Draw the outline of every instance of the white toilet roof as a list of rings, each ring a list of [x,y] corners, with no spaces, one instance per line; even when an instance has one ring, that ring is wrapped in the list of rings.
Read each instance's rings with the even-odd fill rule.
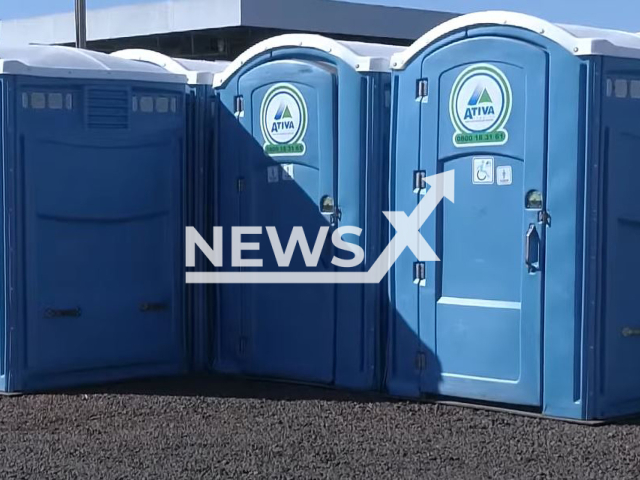
[[[211,85],[213,81],[213,76],[224,71],[229,66],[230,62],[224,61],[209,61],[175,58],[151,50],[141,49],[127,49],[112,53],[111,55],[121,58],[149,63],[160,67],[171,73],[181,74],[186,76],[189,84]]]
[[[67,77],[80,78],[86,78],[152,81],[174,83],[184,83],[186,80],[184,76],[170,73],[156,66],[139,62],[132,61],[97,52],[61,46],[31,45],[16,47],[0,47],[0,74],[37,76],[63,78]]]
[[[640,36],[627,32],[589,27],[556,24],[525,14],[502,11],[488,11],[473,13],[457,17],[441,24],[425,34],[404,51],[394,55],[391,63],[392,69],[404,69],[408,63],[422,51],[430,45],[453,32],[475,26],[500,25],[516,27],[531,31],[548,38],[561,46],[574,55],[579,56],[598,55],[640,59]]]
[[[364,72],[377,71],[390,71],[390,60],[393,54],[401,52],[405,47],[371,43],[340,41],[319,35],[307,34],[285,34],[268,39],[250,48],[233,61],[225,71],[215,76],[214,86],[221,86],[245,64],[254,58],[268,51],[281,48],[294,47],[311,48],[326,52],[344,61],[358,71]]]

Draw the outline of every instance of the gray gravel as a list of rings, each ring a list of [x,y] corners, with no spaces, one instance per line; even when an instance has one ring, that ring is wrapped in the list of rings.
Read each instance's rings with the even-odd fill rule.
[[[640,426],[625,424],[593,427],[448,406],[386,401],[371,396],[343,394],[307,387],[235,380],[187,379],[125,384],[94,391],[0,398],[0,478],[84,478],[189,479],[200,478],[436,478],[440,479],[523,478],[640,478]]]

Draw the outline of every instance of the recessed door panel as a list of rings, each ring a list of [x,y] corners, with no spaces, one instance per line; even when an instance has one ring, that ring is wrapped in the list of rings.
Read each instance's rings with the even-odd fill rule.
[[[101,148],[96,144],[72,144],[32,137],[23,138],[24,171],[27,316],[26,366],[33,372],[70,371],[179,361],[182,353],[181,310],[181,290],[176,275],[180,252],[176,233],[179,228],[180,182],[180,143],[170,139],[139,145],[120,143]]]

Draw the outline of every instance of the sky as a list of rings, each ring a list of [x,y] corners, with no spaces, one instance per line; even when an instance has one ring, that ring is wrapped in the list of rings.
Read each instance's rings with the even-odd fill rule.
[[[364,3],[428,9],[465,13],[481,10],[492,10],[497,9],[517,11],[538,16],[554,22],[595,26],[640,32],[640,0],[332,0],[336,1],[348,1],[354,3]],[[0,19],[5,19],[72,11],[74,7],[74,0],[0,0]],[[161,0],[87,0],[88,9],[136,3],[148,3]]]

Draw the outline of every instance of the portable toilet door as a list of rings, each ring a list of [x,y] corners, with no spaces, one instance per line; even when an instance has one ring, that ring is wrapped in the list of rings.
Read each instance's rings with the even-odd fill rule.
[[[145,376],[185,372],[186,363],[183,301],[184,283],[182,207],[184,140],[184,78],[156,67],[92,52],[63,47],[31,46],[0,49],[0,81],[2,85],[2,141],[4,217],[3,240],[3,328],[1,332],[3,363],[2,390],[11,392],[28,391]]]
[[[640,382],[630,376],[629,365],[640,360],[623,342],[623,321],[631,332],[628,310],[600,314],[604,304],[613,309],[601,282],[616,283],[619,293],[629,276],[611,263],[611,251],[633,238],[630,228],[625,237],[613,224],[637,225],[639,209],[615,207],[610,192],[623,190],[625,174],[633,176],[627,157],[633,149],[622,141],[638,135],[637,107],[632,102],[628,83],[617,89],[612,78],[639,75],[640,40],[627,33],[581,27],[559,26],[526,15],[504,12],[484,12],[459,17],[437,27],[393,59],[394,85],[391,210],[413,212],[423,193],[407,186],[410,178],[441,174],[454,179],[455,191],[443,200],[418,230],[441,261],[422,263],[406,250],[395,264],[390,281],[393,304],[390,326],[387,389],[396,396],[439,395],[527,407],[551,416],[588,419],[640,410]],[[607,187],[597,169],[616,175],[619,185]],[[627,264],[638,265],[638,249],[625,248]],[[601,252],[608,251],[609,264],[604,263]],[[614,107],[618,95],[626,101]],[[427,273],[416,281],[415,271]],[[604,227],[605,217],[614,222]]]
[[[193,227],[200,232],[209,231],[213,224],[214,203],[211,178],[215,171],[213,164],[215,146],[216,98],[213,93],[213,76],[222,72],[231,62],[173,58],[158,52],[142,49],[126,49],[110,54],[120,58],[144,62],[161,67],[171,73],[183,75],[187,82],[185,93],[186,97],[185,110],[187,130],[186,144],[185,219],[185,226]],[[211,360],[208,356],[211,327],[215,314],[215,292],[207,285],[187,284],[186,308],[187,312],[186,319],[189,332],[189,341],[191,353],[192,369],[196,371],[206,371]],[[198,271],[209,268],[209,263],[201,256],[196,256],[194,269]]]
[[[343,270],[359,271],[369,268],[383,247],[382,221],[385,203],[390,81],[389,57],[400,48],[381,45],[341,42],[314,35],[283,35],[260,43],[241,55],[215,82],[221,105],[218,159],[219,171],[217,187],[220,225],[224,228],[224,263],[219,271],[234,283],[219,283],[219,305],[214,368],[218,371],[355,388],[373,388],[378,375],[381,305],[380,284],[337,284],[323,279]],[[331,237],[341,225],[362,228],[361,235],[345,235],[344,239],[364,250],[365,262],[352,268],[336,266],[335,258],[352,259],[353,255],[334,248]],[[233,236],[247,244],[241,253],[231,247]],[[304,255],[296,239],[309,248]]]

